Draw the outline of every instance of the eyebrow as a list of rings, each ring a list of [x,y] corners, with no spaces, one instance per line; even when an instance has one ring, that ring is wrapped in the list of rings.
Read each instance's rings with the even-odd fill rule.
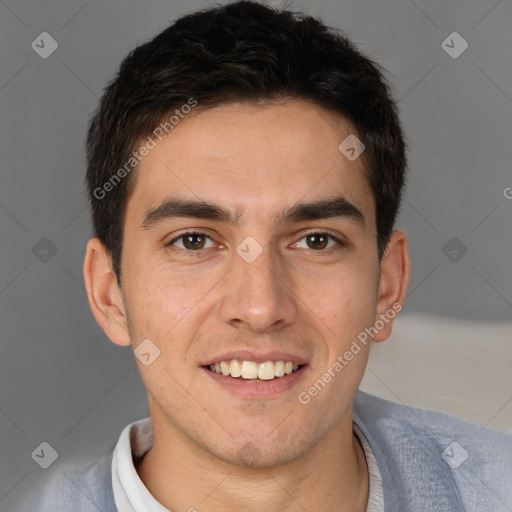
[[[283,222],[289,223],[312,220],[318,220],[339,217],[343,217],[356,222],[364,226],[365,224],[365,218],[361,211],[352,203],[342,196],[339,196],[332,199],[319,200],[311,203],[299,203],[283,213],[282,218]]]
[[[195,218],[222,222],[235,225],[238,221],[239,215],[234,216],[228,211],[219,206],[209,202],[201,200],[168,199],[158,207],[146,211],[141,227],[145,229],[149,229],[154,225],[168,219],[177,218]]]
[[[194,218],[233,224],[237,224],[241,216],[239,212],[233,213],[216,204],[201,200],[175,199],[169,198],[159,206],[146,211],[141,227],[147,230],[165,220],[176,218]],[[284,223],[293,223],[311,220],[318,220],[339,217],[343,217],[365,226],[365,218],[361,211],[352,203],[342,196],[331,199],[320,200],[308,203],[299,203],[284,211],[277,220]]]

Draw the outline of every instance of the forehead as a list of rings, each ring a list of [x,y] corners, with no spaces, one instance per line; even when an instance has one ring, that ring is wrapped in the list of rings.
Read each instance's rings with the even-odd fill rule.
[[[139,220],[149,208],[153,208],[170,196],[221,203],[242,221],[250,216],[278,216],[284,206],[342,195],[359,208],[367,219],[374,216],[374,203],[369,186],[363,157],[350,161],[339,149],[339,144],[356,131],[342,116],[305,101],[292,100],[283,103],[259,105],[243,103],[224,104],[188,115],[144,157],[138,165],[135,188],[128,205],[128,215],[135,215]]]

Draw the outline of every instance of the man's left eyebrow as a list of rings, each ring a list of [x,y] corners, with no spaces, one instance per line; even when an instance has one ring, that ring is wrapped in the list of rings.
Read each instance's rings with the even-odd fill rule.
[[[283,214],[282,221],[286,223],[291,223],[304,221],[319,220],[338,217],[344,217],[355,221],[365,227],[365,217],[359,208],[342,196],[339,196],[332,199],[320,200],[309,203],[301,203],[294,206],[288,210]]]

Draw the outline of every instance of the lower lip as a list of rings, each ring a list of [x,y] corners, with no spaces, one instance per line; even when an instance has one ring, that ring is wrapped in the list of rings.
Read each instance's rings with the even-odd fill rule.
[[[209,378],[223,387],[236,397],[252,400],[263,400],[276,398],[292,389],[304,376],[307,370],[307,365],[304,365],[293,373],[267,381],[261,381],[237,379],[214,372],[206,368],[202,368]]]

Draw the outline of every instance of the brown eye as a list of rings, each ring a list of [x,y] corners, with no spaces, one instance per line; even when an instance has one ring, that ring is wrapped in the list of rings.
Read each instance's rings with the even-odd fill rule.
[[[315,233],[306,236],[306,240],[308,247],[312,249],[317,250],[325,249],[327,246],[330,238],[327,234],[319,233]]]
[[[206,249],[211,247],[213,242],[209,236],[203,233],[199,233],[189,232],[190,233],[185,233],[177,237],[167,244],[167,246],[174,246],[180,249],[190,251],[198,251],[202,249]]]
[[[336,248],[341,248],[346,245],[337,237],[326,232],[317,231],[319,232],[311,232],[302,237],[299,241],[294,244],[294,247],[305,249],[311,249],[318,252],[328,252],[329,249],[336,250]]]
[[[198,249],[202,249],[204,246],[206,241],[204,235],[196,234],[189,234],[184,236],[183,237],[183,243],[184,247],[190,250]]]

